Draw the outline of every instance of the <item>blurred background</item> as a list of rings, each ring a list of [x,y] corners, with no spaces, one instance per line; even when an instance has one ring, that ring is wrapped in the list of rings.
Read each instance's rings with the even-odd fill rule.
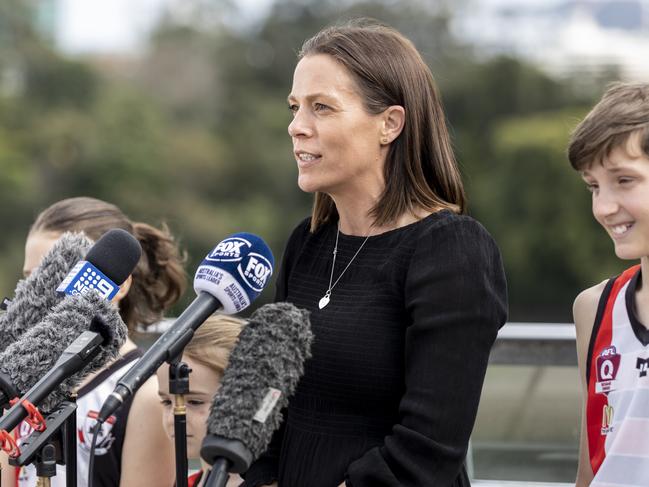
[[[571,303],[579,291],[629,266],[615,259],[611,242],[590,215],[590,195],[565,156],[569,134],[611,81],[645,79],[649,76],[649,2],[645,0],[371,0],[31,0],[0,0],[0,295],[11,296],[22,269],[24,240],[35,215],[55,200],[86,194],[116,203],[134,220],[168,224],[188,253],[190,275],[207,252],[230,232],[247,231],[263,236],[279,260],[288,232],[310,211],[311,199],[296,188],[297,173],[286,128],[291,116],[285,105],[298,50],[304,40],[332,21],[369,15],[393,26],[413,40],[428,63],[440,87],[469,196],[470,212],[494,235],[503,253],[510,290],[510,320],[518,322],[571,322]],[[574,477],[579,413],[579,382],[574,365],[535,364],[494,365],[489,372],[474,438],[476,478],[570,481]],[[191,290],[176,310],[182,310],[193,297]],[[261,303],[272,299],[272,289],[262,296]]]

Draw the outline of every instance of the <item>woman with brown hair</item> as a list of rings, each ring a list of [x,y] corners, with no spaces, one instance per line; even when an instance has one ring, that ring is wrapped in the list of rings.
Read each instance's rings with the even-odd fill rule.
[[[164,311],[177,301],[184,291],[186,279],[183,263],[184,259],[167,228],[158,229],[144,223],[134,223],[115,205],[94,198],[78,197],[59,201],[41,212],[29,231],[25,248],[24,274],[28,276],[64,232],[82,232],[92,240],[96,240],[113,227],[126,230],[137,238],[143,250],[141,259],[114,299],[131,336],[139,330],[160,320]],[[131,400],[102,426],[95,451],[93,487],[133,487],[143,485],[142,479],[146,479],[147,485],[171,485],[174,477],[173,446],[165,434],[161,421],[163,411],[157,396],[157,384],[155,379],[149,379]],[[118,359],[84,381],[78,391],[77,406],[77,448],[78,486],[88,486],[88,464],[91,440],[91,430],[94,426],[97,412],[121,376],[133,365],[142,354],[130,337],[122,347]],[[36,473],[33,466],[19,470],[6,466],[2,470],[2,484],[30,487],[36,485]],[[65,469],[59,469],[52,481],[53,486],[65,486]],[[18,441],[31,433],[30,426],[23,422],[18,428]]]
[[[286,410],[283,426],[275,435],[269,449],[245,474],[245,486],[274,485],[297,487],[469,486],[464,462],[492,342],[506,319],[507,291],[500,254],[492,238],[480,224],[465,214],[464,190],[452,150],[441,102],[431,73],[412,43],[394,29],[363,20],[322,30],[302,46],[288,101],[293,117],[288,129],[293,144],[300,189],[316,194],[312,215],[297,226],[288,241],[279,273],[276,298],[310,310],[315,341],[301,381]]]

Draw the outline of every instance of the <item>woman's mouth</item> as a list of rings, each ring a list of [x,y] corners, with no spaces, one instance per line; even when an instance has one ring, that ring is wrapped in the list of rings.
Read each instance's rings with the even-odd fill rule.
[[[296,151],[295,154],[297,162],[299,167],[307,167],[314,164],[321,159],[320,155],[303,151]]]

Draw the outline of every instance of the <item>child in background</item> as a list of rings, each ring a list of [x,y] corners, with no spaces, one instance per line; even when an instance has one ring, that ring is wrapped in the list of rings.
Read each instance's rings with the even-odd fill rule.
[[[574,169],[578,170],[592,194],[592,213],[613,240],[616,255],[622,259],[640,262],[621,274],[584,291],[576,298],[573,311],[577,334],[577,351],[584,398],[577,487],[632,486],[649,485],[649,208],[649,83],[619,83],[610,87],[599,102],[574,131],[569,149],[569,159]]]
[[[213,397],[218,389],[230,355],[245,321],[231,316],[221,315],[213,315],[204,322],[194,335],[191,341],[184,350],[182,359],[192,370],[189,377],[190,392],[185,397],[187,412],[187,458],[199,459],[202,441],[206,433],[206,423]],[[169,392],[169,366],[165,364],[157,370],[159,393],[164,410],[163,425],[168,436],[172,439],[174,433],[173,396]],[[211,467],[201,459],[201,470],[189,477],[188,487],[201,487],[205,481],[205,473]],[[233,487],[242,484],[240,476],[232,474],[226,487]]]
[[[28,276],[64,232],[82,232],[94,242],[111,228],[120,228],[134,235],[142,247],[142,257],[130,277],[126,280],[113,300],[117,305],[131,337],[136,331],[160,320],[164,311],[174,304],[184,291],[186,280],[183,258],[174,239],[165,227],[158,229],[144,223],[132,222],[117,206],[95,198],[77,197],[59,201],[41,212],[30,229],[26,242],[23,273]],[[157,386],[155,378],[151,378],[104,424],[98,438],[95,456],[93,487],[134,487],[143,485],[142,478],[149,479],[147,485],[165,486],[173,475],[173,447],[160,424],[163,411],[157,397]],[[123,374],[136,363],[142,353],[130,337],[120,350],[118,359],[86,379],[79,388],[77,402],[77,486],[84,487],[88,486],[88,467],[91,437],[90,432],[96,423],[96,414]],[[2,486],[34,487],[37,482],[34,465],[18,469],[9,467],[3,455]],[[65,468],[60,466],[51,482],[54,487],[66,486]],[[32,432],[31,427],[24,421],[16,430],[18,443]]]

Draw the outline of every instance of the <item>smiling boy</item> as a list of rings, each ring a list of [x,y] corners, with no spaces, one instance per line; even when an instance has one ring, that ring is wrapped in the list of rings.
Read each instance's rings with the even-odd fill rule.
[[[600,101],[574,131],[568,152],[570,163],[581,175],[592,194],[592,213],[613,240],[616,255],[621,259],[639,261],[620,275],[585,290],[575,300],[573,311],[577,334],[578,360],[584,395],[577,487],[594,486],[649,486],[649,284],[643,285],[649,275],[649,83],[618,83],[611,86]]]

